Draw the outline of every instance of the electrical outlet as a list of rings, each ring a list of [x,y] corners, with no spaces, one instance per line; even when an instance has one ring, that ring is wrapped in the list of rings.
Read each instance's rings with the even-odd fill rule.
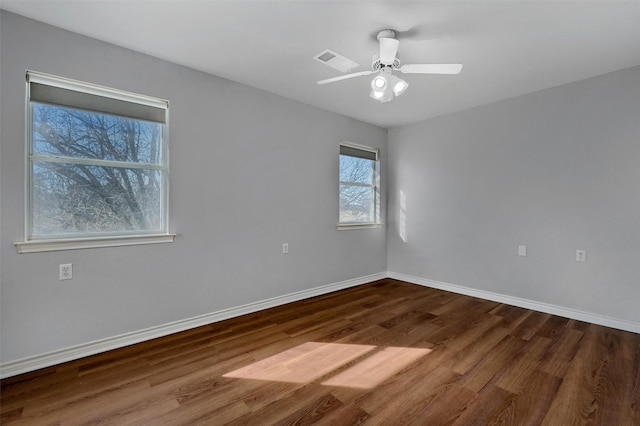
[[[586,251],[584,250],[576,250],[576,261],[583,262],[587,261],[586,260]]]
[[[282,253],[284,254],[288,254],[289,252],[289,247],[288,243],[283,243],[282,246]]]
[[[525,245],[519,245],[518,250],[518,255],[520,256],[524,256],[528,255],[526,253],[527,249]]]
[[[73,277],[73,271],[72,264],[70,263],[68,264],[60,264],[59,267],[59,280],[71,280]]]

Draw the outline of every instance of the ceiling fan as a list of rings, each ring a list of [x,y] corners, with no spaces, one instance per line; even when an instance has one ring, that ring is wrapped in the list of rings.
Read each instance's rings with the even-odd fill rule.
[[[317,81],[320,85],[377,73],[371,83],[370,97],[383,103],[391,101],[394,97],[402,94],[408,88],[408,83],[393,74],[393,70],[406,74],[459,74],[462,68],[462,64],[407,64],[401,65],[397,55],[400,41],[396,37],[396,31],[387,29],[379,32],[377,36],[380,46],[379,54],[374,55],[372,66],[372,70],[357,72],[323,80]]]

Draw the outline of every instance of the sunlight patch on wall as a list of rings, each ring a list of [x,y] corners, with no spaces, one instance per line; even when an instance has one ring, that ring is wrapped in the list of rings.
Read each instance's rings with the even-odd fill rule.
[[[400,201],[399,206],[400,210],[399,211],[398,229],[399,235],[402,241],[406,243],[408,242],[407,229],[407,213],[406,196],[404,192],[400,190],[399,197]]]
[[[414,361],[429,353],[432,350],[420,348],[387,347],[379,350],[377,346],[371,345],[339,344],[335,343],[307,342],[283,352],[228,373],[224,377],[305,384],[330,374],[351,362],[361,359],[353,365],[321,383],[321,385],[360,388],[373,388]]]

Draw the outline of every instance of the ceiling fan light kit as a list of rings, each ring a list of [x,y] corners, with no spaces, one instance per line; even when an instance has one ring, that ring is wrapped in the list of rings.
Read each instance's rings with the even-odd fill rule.
[[[386,67],[381,69],[371,82],[371,88],[370,97],[383,103],[393,100],[394,96],[399,96],[405,91],[408,86],[408,83],[392,74],[391,69]]]
[[[396,31],[387,29],[379,32],[377,36],[380,46],[379,53],[373,56],[372,70],[353,73],[341,76],[318,81],[319,85],[335,82],[361,76],[377,73],[371,82],[371,88],[370,97],[382,103],[393,101],[394,96],[399,96],[407,90],[408,83],[402,79],[394,75],[392,71],[399,71],[405,74],[457,74],[461,72],[462,68],[462,64],[406,64],[401,66],[397,54],[400,42],[396,38]]]

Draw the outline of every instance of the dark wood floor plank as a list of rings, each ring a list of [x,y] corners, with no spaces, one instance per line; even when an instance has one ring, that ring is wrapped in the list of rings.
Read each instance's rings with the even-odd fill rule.
[[[593,404],[595,400],[592,393],[597,384],[597,380],[594,376],[588,361],[580,357],[576,357],[571,364],[557,394],[544,418],[543,424],[547,425],[568,424],[580,424],[595,423],[593,414],[595,409]]]
[[[584,332],[574,329],[567,329],[549,348],[542,360],[539,368],[540,370],[560,377],[564,377],[565,373],[574,357],[575,354],[583,337]]]
[[[501,316],[503,320],[501,325],[508,329],[512,329],[516,327],[530,315],[534,312],[529,310],[522,308],[504,304],[491,311],[491,313]]]
[[[365,423],[370,417],[370,415],[355,404],[350,404],[348,405],[343,405],[329,413],[325,414],[322,418],[318,419],[315,424],[322,426],[326,425],[337,426],[349,425],[350,426],[356,426]]]
[[[541,424],[548,412],[549,408],[555,397],[562,382],[561,378],[536,370],[533,373],[527,376],[527,382],[517,387],[521,390],[510,401],[509,406],[502,410],[496,410],[495,415],[491,418],[487,420],[486,425],[527,425],[536,426]],[[563,423],[557,423],[557,425],[563,425]]]
[[[229,423],[241,417],[250,411],[241,401],[232,401],[220,408],[213,408],[208,405],[206,401],[198,401],[191,403],[181,405],[167,413],[161,414],[157,416],[140,420],[130,421],[125,417],[122,424],[129,424],[138,426],[157,425],[187,426],[198,425],[220,425]],[[121,425],[116,422],[115,425]]]
[[[538,336],[534,336],[530,342],[525,345],[519,353],[510,361],[505,362],[503,367],[496,377],[495,384],[500,387],[512,393],[520,393],[525,386],[528,386],[530,376],[534,374],[540,362],[542,356],[547,350],[551,343],[550,339]]]
[[[320,397],[283,419],[275,423],[278,425],[309,425],[316,424],[326,416],[335,412],[344,405],[341,402],[328,392]]]
[[[42,402],[36,405],[30,405],[26,406],[21,419],[18,424],[22,422],[29,425],[65,423],[63,424],[80,425],[87,424],[111,417],[115,413],[146,400],[146,394],[150,387],[146,382],[137,382],[104,391],[92,393],[71,401],[67,399],[63,402],[50,401]]]
[[[588,424],[603,425],[640,425],[640,335],[390,279],[383,280],[272,308],[0,381],[0,422],[4,425],[156,425],[232,424],[245,425],[287,424],[354,425],[496,424],[540,425]]]
[[[483,316],[468,323],[469,327],[458,333],[451,333],[448,338],[440,342],[446,344],[447,346],[456,350],[460,350],[469,345],[474,343],[479,339],[488,331],[496,326],[501,321],[501,317],[494,315],[483,315]]]
[[[489,329],[477,339],[469,343],[455,353],[455,357],[454,361],[453,370],[460,374],[464,374],[475,365],[490,354],[493,348],[508,335],[508,330],[499,325]]]
[[[274,425],[292,416],[300,415],[300,409],[304,412],[308,410],[329,393],[328,389],[316,384],[305,386],[299,385],[293,392],[282,395],[275,395],[272,401],[258,409],[251,412],[229,423],[232,425],[251,425],[256,424]],[[292,401],[297,401],[293,405]]]
[[[45,370],[41,370],[42,376],[33,375],[33,373],[28,373],[11,379],[7,384],[2,386],[2,392],[0,392],[0,405],[3,415],[9,411],[17,410],[22,411],[25,404],[25,400],[30,399],[33,395],[37,395],[41,397],[47,394],[54,394],[58,393],[61,387],[68,386],[68,383],[78,379],[78,373],[77,369],[57,372],[55,368],[49,368]]]
[[[512,405],[516,395],[504,389],[491,385],[484,387],[468,405],[464,412],[455,420],[454,425],[468,425],[472,424],[481,425],[486,425],[498,414],[505,412]]]
[[[469,370],[460,380],[460,385],[478,394],[485,385],[486,385],[510,363],[526,344],[524,340],[513,337],[509,335],[503,339],[491,350],[490,354]]]
[[[520,338],[525,340],[529,340],[540,329],[551,316],[552,315],[548,314],[537,312],[533,312],[516,327],[515,327],[511,333],[512,336]]]
[[[632,415],[633,420],[636,424],[640,424],[640,355],[638,355],[632,365],[633,370],[636,372],[629,377],[636,377],[631,386],[631,392],[630,399]]]
[[[409,380],[396,382],[399,386],[391,386],[384,394],[380,393],[375,397],[363,397],[358,404],[366,411],[373,414],[370,424],[408,424],[418,419],[419,415],[424,411],[435,398],[440,397],[447,392],[450,387],[454,385],[460,376],[445,367],[437,367],[432,363],[430,372],[424,373],[424,377],[412,376]],[[379,394],[386,395],[383,399]],[[421,423],[425,424],[438,424],[436,423]]]
[[[537,337],[538,336],[544,337],[552,339],[558,335],[562,333],[563,329],[568,328],[569,319],[557,316],[550,316],[546,322],[540,327],[536,333]]]
[[[427,425],[425,424],[442,425],[451,424],[457,420],[468,408],[476,394],[465,387],[455,383],[439,394],[419,413],[411,419],[411,423],[417,425]]]

